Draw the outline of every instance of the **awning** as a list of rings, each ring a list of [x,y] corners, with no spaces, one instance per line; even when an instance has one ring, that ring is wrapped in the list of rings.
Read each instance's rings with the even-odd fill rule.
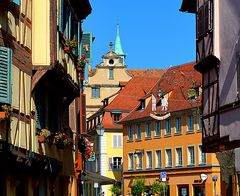
[[[115,184],[116,182],[116,180],[103,176],[100,175],[100,174],[88,171],[83,172],[86,174],[83,179],[85,181],[93,181],[98,183],[102,185]]]

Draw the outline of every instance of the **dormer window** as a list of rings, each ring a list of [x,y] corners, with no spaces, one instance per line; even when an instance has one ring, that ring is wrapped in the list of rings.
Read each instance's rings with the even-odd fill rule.
[[[140,109],[143,110],[145,109],[145,100],[146,99],[142,100],[141,101]]]
[[[121,113],[112,113],[112,118],[115,124],[116,123],[121,119]]]
[[[196,88],[190,88],[188,91],[188,99],[191,100],[197,99],[199,96],[199,87],[194,87]]]

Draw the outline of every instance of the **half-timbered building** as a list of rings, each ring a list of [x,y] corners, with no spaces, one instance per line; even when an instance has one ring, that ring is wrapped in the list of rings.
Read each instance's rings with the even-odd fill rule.
[[[76,64],[84,49],[81,43],[82,37],[81,23],[91,12],[91,6],[88,0],[60,0],[54,1],[40,0],[0,0],[0,7],[0,130],[0,185],[1,195],[66,195],[70,194],[77,195],[80,191],[78,183],[78,174],[74,167],[75,161],[81,165],[76,144],[78,134],[84,130],[84,112],[83,108],[84,97],[81,85],[84,78],[83,71],[79,73],[76,68]],[[67,43],[74,44],[71,51],[63,50]]]
[[[237,0],[223,1],[225,0],[195,0],[193,1],[183,0],[182,5],[180,10],[183,11],[196,14],[197,29],[196,32],[196,56],[197,62],[195,69],[202,73],[203,83],[203,112],[202,116],[203,122],[203,149],[207,152],[215,152],[222,151],[226,153],[229,150],[234,150],[232,158],[235,163],[235,168],[229,174],[233,175],[235,171],[240,172],[240,166],[239,162],[240,152],[239,148],[240,146],[240,127],[239,104],[240,106],[239,95],[240,77],[239,72],[240,30],[240,15],[239,11],[240,7],[240,2]]]

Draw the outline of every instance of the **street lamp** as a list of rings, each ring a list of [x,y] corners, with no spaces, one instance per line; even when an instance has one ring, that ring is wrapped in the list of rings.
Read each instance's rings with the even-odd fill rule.
[[[101,124],[98,124],[96,127],[96,131],[99,136],[103,136],[104,134],[105,129],[104,128]]]

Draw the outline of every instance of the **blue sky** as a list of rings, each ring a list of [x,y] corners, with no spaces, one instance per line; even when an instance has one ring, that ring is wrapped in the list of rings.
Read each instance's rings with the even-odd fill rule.
[[[92,31],[95,38],[93,45],[93,58],[90,66],[93,68],[102,61],[101,56],[109,51],[109,42],[111,41],[115,43],[117,23],[120,25],[120,32],[122,47],[124,52],[127,56],[126,63],[129,69],[159,69],[182,64],[193,61],[195,61],[195,16],[191,14],[183,13],[179,11],[182,0],[169,0],[165,1],[159,0],[150,0],[146,1],[142,0],[123,0],[119,1],[111,0],[90,0],[92,7],[92,12],[83,23],[83,29],[86,31]]]

